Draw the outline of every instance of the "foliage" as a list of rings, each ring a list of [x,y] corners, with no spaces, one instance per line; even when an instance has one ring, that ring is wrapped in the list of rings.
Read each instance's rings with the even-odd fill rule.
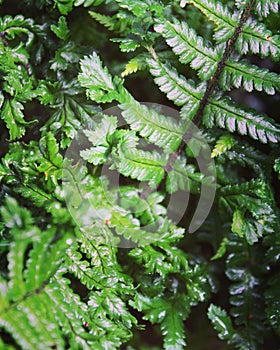
[[[207,349],[278,349],[280,336],[279,273],[280,242],[279,199],[280,156],[279,151],[280,129],[277,107],[280,86],[279,71],[280,48],[278,12],[279,0],[214,1],[206,0],[116,0],[24,0],[20,2],[0,0],[1,146],[0,180],[1,184],[0,235],[0,349],[165,349],[170,350],[201,349],[203,341]],[[206,222],[191,236],[191,217],[198,207],[206,188],[217,193]],[[173,216],[188,196],[191,201],[178,221]],[[168,113],[161,106],[168,103],[178,114]],[[198,342],[194,341],[196,333],[202,335]],[[118,178],[118,185],[111,181],[114,176]]]

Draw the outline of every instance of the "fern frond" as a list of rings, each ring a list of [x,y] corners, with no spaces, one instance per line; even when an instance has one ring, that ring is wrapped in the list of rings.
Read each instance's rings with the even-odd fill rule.
[[[211,154],[211,157],[216,157],[226,152],[226,151],[231,149],[234,145],[234,141],[233,137],[227,134],[223,135],[218,139],[218,140]]]
[[[236,104],[228,98],[224,97],[213,96],[204,110],[203,121],[206,126],[210,128],[216,125],[222,128],[224,128],[231,132],[237,131],[239,134],[244,135],[248,134],[250,137],[263,143],[271,142],[276,143],[280,140],[280,130],[279,126],[275,124],[273,120],[264,115],[259,115],[252,111],[246,111],[242,109]]]
[[[24,117],[23,108],[24,108],[21,102],[20,102],[15,99],[11,99],[4,101],[3,95],[1,93],[0,98],[0,106],[2,106],[0,115],[1,117],[5,122],[9,130],[10,136],[10,140],[14,140],[18,138],[20,138],[24,135],[26,130],[26,126],[30,125],[34,123],[33,121],[29,122],[25,121]]]
[[[194,82],[186,79],[185,77],[181,75],[179,76],[176,70],[168,64],[165,65],[158,61],[152,60],[151,59],[147,61],[149,62],[151,74],[155,77],[155,83],[159,86],[161,91],[165,93],[169,99],[179,106],[184,106],[184,112],[182,115],[183,118],[188,119],[192,119],[198,109],[201,100],[207,86],[203,83],[197,86],[195,86]]]
[[[262,320],[264,317],[264,297],[262,293],[261,280],[258,276],[261,270],[251,268],[254,264],[258,265],[259,261],[263,258],[263,254],[262,250],[255,249],[253,256],[246,242],[239,240],[241,238],[229,236],[228,249],[229,253],[226,268],[226,274],[231,282],[230,291],[230,302],[232,306],[230,312],[234,319],[234,323],[239,329],[237,338],[233,337],[232,341],[237,349],[261,349],[263,344],[264,334],[264,326]]]
[[[81,71],[78,76],[79,81],[81,85],[87,89],[87,96],[93,100],[100,103],[112,102],[117,97],[117,93],[110,74],[109,73],[107,68],[102,68],[102,63],[98,55],[94,52],[91,56],[85,57],[81,62]]]
[[[149,108],[143,104],[141,104],[132,97],[128,92],[124,91],[122,95],[125,102],[118,106],[123,110],[122,115],[124,118],[130,125],[132,129],[139,132],[141,136],[147,138],[152,143],[163,148],[166,153],[170,153],[176,150],[180,143],[184,132],[182,123],[170,117],[158,113],[155,109]]]
[[[155,26],[156,31],[163,35],[168,45],[171,46],[175,54],[179,55],[179,60],[183,63],[189,63],[192,68],[197,71],[200,78],[206,81],[213,75],[222,56],[224,45],[219,45],[214,48],[207,46],[203,38],[199,37],[193,29],[188,26],[186,22],[180,22],[175,19],[173,23],[166,21]],[[254,88],[259,91],[263,90],[267,93],[271,95],[275,93],[275,88],[278,92],[280,89],[280,77],[275,73],[270,72],[266,69],[251,65],[249,61],[244,60],[240,61],[229,59],[226,63],[219,82],[222,89],[230,90],[232,85],[237,88],[242,87],[247,91],[251,92]]]
[[[204,111],[203,118],[204,125],[210,128],[214,126],[215,124],[222,128],[226,128],[230,132],[236,131],[242,135],[248,134],[251,137],[264,143],[271,142],[278,142],[280,139],[280,128],[269,118],[265,116],[260,116],[253,112],[248,112],[242,109],[226,97],[212,96]],[[183,105],[181,112],[182,118],[193,118],[198,108],[203,95],[203,91],[206,85],[200,85],[196,88],[193,83],[188,81],[181,75],[179,76],[175,69],[158,61],[149,60],[151,72],[155,77],[155,81],[159,86],[162,91],[166,93],[168,98],[178,105]]]
[[[194,29],[190,28],[186,22],[181,22],[175,19],[172,23],[168,21],[161,22],[155,25],[155,31],[161,34],[165,38],[167,43],[179,57],[180,62],[185,63],[190,63],[190,66],[197,71],[200,78],[206,81],[213,75],[217,68],[218,61],[221,59],[222,54],[221,45],[214,50],[210,47],[207,46],[202,37],[197,35]]]
[[[151,152],[135,149],[137,148],[131,149],[120,149],[113,154],[114,166],[121,174],[125,176],[129,176],[134,179],[141,181],[149,181],[150,186],[154,187],[161,182],[164,176],[164,167],[166,164],[168,159],[166,155],[161,155],[156,152]]]
[[[257,14],[261,16],[266,17],[272,12],[276,13],[278,12],[279,4],[279,0],[259,0],[254,2],[254,9]],[[243,9],[248,4],[248,0],[244,1],[245,0],[235,0],[235,5],[239,8]]]
[[[234,333],[231,320],[229,316],[227,315],[226,311],[217,306],[216,306],[212,304],[209,307],[208,312],[208,316],[217,332],[219,332],[218,335],[220,339],[229,339],[233,337]]]
[[[6,303],[1,304],[0,311],[0,325],[4,327],[8,332],[13,332],[12,335],[17,342],[24,349],[36,348],[41,349],[51,349],[54,343],[58,349],[63,349],[65,345],[59,326],[52,312],[48,309],[49,305],[53,305],[53,300],[47,298],[45,291],[51,284],[51,279],[54,275],[62,261],[66,247],[73,242],[68,233],[61,239],[55,238],[56,231],[53,227],[43,233],[38,227],[33,225],[29,211],[21,208],[13,198],[7,198],[5,205],[1,210],[1,214],[14,239],[9,248],[8,259],[8,273],[9,281],[7,290],[1,288],[1,295],[5,294]]]
[[[167,304],[165,309],[166,315],[161,324],[161,331],[163,335],[164,339],[164,348],[167,350],[178,349],[184,349],[186,346],[184,327],[184,320],[189,312],[188,308],[186,307],[187,297],[180,295],[180,297],[176,296]]]
[[[277,13],[279,8],[279,0],[258,0],[257,2],[256,0],[255,8],[257,13],[262,16],[267,17],[270,12],[272,12]]]
[[[278,74],[271,72],[265,68],[261,68],[251,64],[248,60],[236,61],[231,59],[228,60],[222,73],[220,79],[220,86],[226,90],[230,90],[232,85],[237,88],[243,87],[246,91],[250,92],[254,89],[258,91],[264,91],[268,94],[271,95],[275,94],[275,90],[280,91],[280,78]]]
[[[121,75],[123,77],[125,77],[129,75],[137,72],[144,69],[147,65],[146,60],[148,56],[148,54],[144,53],[142,53],[131,59],[129,61],[126,65],[124,70]]]
[[[115,27],[116,22],[112,17],[101,14],[96,12],[90,11],[88,11],[91,17],[101,24],[105,26],[108,30],[112,31],[116,28]]]
[[[270,56],[277,61],[279,60],[280,46],[277,36],[273,36],[271,31],[266,28],[263,24],[258,22],[251,18],[250,17],[246,23],[245,23],[241,33],[237,39],[236,48],[243,54],[251,53],[256,54],[260,54],[263,56]],[[214,36],[215,40],[219,43],[229,40],[233,35],[236,27],[237,27],[240,15],[237,11],[231,13],[228,8],[218,1],[200,0],[197,1],[192,0],[188,1],[184,3],[191,3],[200,10],[212,21],[216,24],[216,30]]]
[[[201,173],[196,171],[196,167],[191,164],[187,164],[185,157],[180,157],[176,159],[171,171],[168,172],[166,187],[168,192],[171,193],[178,191],[178,189],[189,191],[192,193],[199,193],[199,185],[202,181],[204,179],[204,175]]]
[[[251,180],[251,181],[240,184],[224,186],[221,190],[222,197],[220,202],[233,212],[232,231],[236,233],[241,237],[245,237],[248,243],[252,244],[256,242],[264,235],[270,234],[274,231],[275,219],[276,216],[274,212],[273,204],[270,197],[270,192],[265,182],[260,180]],[[265,197],[266,199],[265,203],[262,202]]]

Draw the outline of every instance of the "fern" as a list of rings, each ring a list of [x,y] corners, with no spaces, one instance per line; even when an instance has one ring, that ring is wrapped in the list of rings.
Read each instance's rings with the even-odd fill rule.
[[[272,35],[272,32],[266,28],[264,24],[258,23],[251,18],[244,24],[244,28],[237,40],[236,48],[243,54],[251,53],[256,54],[260,54],[263,56],[271,56],[274,60],[279,60],[279,47],[278,38]],[[232,12],[220,2],[211,2],[207,0],[203,0],[201,1],[187,1],[184,3],[191,3],[204,13],[209,19],[215,23],[216,27],[214,38],[218,43],[224,42],[231,38],[238,23],[239,15],[236,11]],[[252,0],[247,6],[251,7],[253,2]]]
[[[280,155],[277,146],[280,134],[276,105],[280,87],[278,70],[279,50],[278,0],[238,0],[234,1],[186,0],[168,2],[157,0],[64,0],[32,1],[0,0],[0,73],[1,78],[0,111],[2,132],[0,138],[0,194],[0,348],[7,349],[162,349],[174,350],[218,347],[208,317],[224,345],[234,349],[277,349],[279,342],[279,259],[280,253],[278,188]]]
[[[189,63],[192,68],[198,71],[199,77],[204,80],[208,80],[216,70],[218,63],[221,59],[224,45],[220,45],[215,48],[207,46],[203,39],[197,35],[195,31],[184,22],[175,21],[174,23],[169,22],[161,23],[155,26],[155,30],[164,36],[168,45],[171,46],[175,54],[179,55],[180,61],[185,64]],[[254,88],[259,91],[263,90],[269,94],[275,94],[275,89],[279,92],[280,84],[279,77],[274,73],[269,72],[267,69],[261,69],[251,64],[245,60],[239,61],[231,59],[227,61],[220,79],[220,86],[224,89],[230,90],[232,86],[239,88],[242,86],[245,90],[251,92]]]
[[[217,95],[209,100],[209,104],[205,108],[203,122],[208,127],[213,127],[215,124],[232,132],[237,131],[242,135],[248,134],[253,138],[265,143],[269,141],[274,142],[278,142],[279,138],[279,129],[272,120],[266,117],[258,116],[256,113],[243,110],[227,98]],[[172,68],[155,61],[149,61],[151,69],[151,73],[156,77],[155,82],[159,85],[161,90],[166,93],[168,98],[172,100],[178,105],[184,105],[181,111],[182,116],[185,118],[193,119],[198,109],[203,93],[203,85],[195,86],[192,82],[188,82],[183,76],[178,76],[177,72]]]

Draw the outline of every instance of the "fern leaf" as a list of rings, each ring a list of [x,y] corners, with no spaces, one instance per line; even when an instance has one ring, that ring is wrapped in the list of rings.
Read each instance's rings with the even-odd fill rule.
[[[84,132],[90,142],[95,146],[104,146],[108,147],[109,146],[109,142],[110,136],[114,133],[117,128],[117,124],[118,122],[116,117],[112,117],[110,116],[104,115],[101,121],[94,129],[95,130],[85,130]]]
[[[115,29],[115,25],[116,23],[114,19],[112,17],[101,14],[96,12],[91,11],[87,12],[89,13],[91,17],[101,24],[105,26],[108,30],[112,31]]]
[[[165,312],[166,310],[166,315],[161,324],[161,329],[164,339],[164,349],[169,350],[183,350],[186,346],[185,338],[184,325],[183,321],[185,316],[186,306],[181,302],[184,301],[179,298],[175,298],[178,300],[172,300],[166,307]],[[180,298],[183,299],[185,298]]]
[[[206,81],[213,75],[217,68],[217,64],[221,57],[221,48],[216,48],[216,51],[206,45],[202,37],[198,36],[194,30],[188,26],[186,22],[181,22],[175,19],[173,23],[166,21],[155,25],[155,31],[161,34],[165,38],[168,45],[173,49],[174,53],[180,57],[179,60],[183,63],[190,63],[190,65],[193,69],[198,70],[198,74],[200,78]]]
[[[166,93],[167,97],[177,105],[184,106],[184,113],[182,110],[182,117],[186,119],[192,119],[194,116],[199,106],[201,100],[206,87],[204,83],[196,87],[193,82],[189,80],[187,81],[185,77],[181,75],[179,76],[176,70],[168,64],[165,65],[158,61],[152,60],[148,60],[150,67],[151,74],[155,77],[155,82],[160,88],[162,92]]]
[[[216,157],[224,153],[228,150],[232,148],[234,145],[234,140],[231,135],[227,135],[229,134],[225,135],[222,135],[217,142],[211,154],[211,157]]]
[[[74,0],[74,4],[75,6],[79,6],[83,5],[85,7],[94,6],[98,6],[104,2],[104,0]]]
[[[264,68],[260,68],[254,65],[251,65],[248,61],[244,60],[238,62],[231,59],[227,61],[225,68],[222,73],[220,79],[220,84],[224,90],[230,90],[232,85],[237,88],[242,87],[247,91],[250,92],[254,89],[258,91],[262,91],[264,90],[267,94],[271,95],[275,94],[275,90],[280,91],[280,79],[279,75]]]
[[[168,154],[176,150],[180,143],[184,132],[182,124],[170,117],[165,116],[159,113],[155,110],[137,102],[129,93],[123,94],[125,102],[118,106],[123,110],[122,115],[124,118],[130,125],[132,129],[139,132],[141,136],[147,138],[152,143],[163,148]]]
[[[24,115],[22,111],[24,107],[23,107],[22,103],[21,103],[15,99],[11,99],[5,101],[1,111],[1,117],[5,122],[9,130],[10,136],[10,140],[14,140],[18,138],[21,138],[25,133],[25,128],[26,126],[34,123],[35,122],[26,122],[24,119]],[[4,97],[1,94],[2,98]]]
[[[57,37],[63,40],[66,40],[69,34],[69,30],[67,25],[66,18],[62,16],[61,16],[58,21],[58,26],[54,25],[51,25],[51,30],[55,33]]]
[[[263,322],[261,321],[264,317],[264,296],[262,295],[261,280],[256,274],[257,272],[252,268],[248,266],[248,262],[250,265],[257,264],[263,258],[263,254],[261,250],[255,249],[253,257],[251,254],[246,242],[237,237],[229,236],[228,248],[229,252],[226,268],[226,274],[231,282],[230,291],[230,302],[232,306],[230,312],[234,319],[234,322],[239,329],[238,336],[232,338],[231,343],[235,344],[238,349],[255,349],[263,348],[264,328]]]
[[[270,199],[270,193],[265,182],[260,180],[252,180],[252,181],[234,185],[225,186],[220,190],[223,197],[222,201],[230,208],[234,211],[233,218],[232,231],[237,233],[240,237],[245,237],[247,241],[251,245],[258,241],[259,238],[266,234],[273,232],[275,223],[275,216],[273,206]],[[263,198],[266,198],[266,202],[263,204]]]
[[[31,200],[34,204],[35,206],[48,208],[51,202],[52,198],[52,196],[44,191],[40,188],[35,185],[23,184],[22,185],[22,186],[18,188],[15,188],[15,191],[21,195],[24,198]]]
[[[175,54],[179,55],[179,60],[183,63],[189,63],[192,68],[198,71],[199,77],[204,80],[208,80],[213,75],[222,56],[222,52],[224,49],[224,45],[218,45],[215,49],[208,47],[202,38],[198,36],[193,29],[188,27],[187,23],[174,20],[173,23],[166,21],[155,26],[155,30],[163,35],[168,45],[171,46]],[[271,95],[275,93],[275,88],[278,92],[280,89],[280,77],[275,73],[269,72],[269,70],[252,65],[246,60],[240,61],[229,59],[226,63],[220,79],[220,85],[223,89],[230,90],[232,85],[237,88],[242,87],[247,91],[251,92],[254,88],[259,91],[263,90],[267,93]]]
[[[192,4],[200,10],[208,18],[215,23],[217,29],[214,36],[217,42],[224,42],[231,38],[238,23],[239,14],[237,11],[230,13],[229,9],[219,1],[200,0],[196,1],[192,0],[184,1],[184,5],[188,3]]]
[[[146,53],[142,53],[144,54],[140,54],[135,57],[134,57],[126,64],[125,69],[122,73],[121,76],[124,77],[137,72],[144,69],[145,69],[146,65],[147,67],[146,60],[148,56]]]
[[[58,180],[61,179],[62,173],[62,166],[63,158],[59,152],[59,148],[55,138],[53,134],[50,131],[46,136],[42,137],[39,143],[39,147],[42,154],[42,158],[37,161],[41,164],[38,168],[38,172],[43,172],[46,180],[50,180],[56,185]]]
[[[34,35],[33,31],[37,26],[35,25],[33,20],[29,18],[25,18],[21,15],[16,15],[15,17],[9,16],[11,15],[6,15],[0,19],[0,31],[7,34],[8,40],[13,40],[16,36],[20,36],[19,37],[24,33],[27,37],[25,44],[28,48],[31,45],[34,38]]]
[[[114,166],[119,172],[125,176],[129,176],[134,179],[141,181],[149,181],[150,186],[154,187],[161,182],[164,176],[164,167],[168,161],[167,156],[161,155],[159,153],[140,150],[133,148],[135,149],[120,149],[113,154]]]
[[[279,4],[279,0],[258,0],[253,4],[255,12],[259,15],[265,17],[266,17],[270,14],[269,13],[273,12],[277,13],[278,12]],[[235,0],[235,3],[237,7],[243,9],[248,4],[248,0],[247,1],[239,0]]]
[[[258,22],[251,18],[250,17],[246,23],[245,23],[242,31],[237,39],[236,48],[243,54],[250,52],[256,54],[260,54],[263,56],[270,56],[276,60],[279,60],[279,54],[280,46],[277,37],[273,36],[271,31],[266,28],[263,24]],[[236,27],[237,27],[240,15],[237,11],[231,13],[226,6],[217,1],[201,0],[196,1],[192,0],[184,2],[186,3],[191,3],[204,13],[208,18],[216,24],[217,28],[214,37],[218,43],[227,41],[232,37]]]
[[[54,2],[61,14],[66,15],[72,10],[74,0],[54,0]]]
[[[197,172],[195,166],[190,164],[186,164],[186,159],[183,157],[179,157],[175,162],[172,169],[168,174],[166,186],[168,193],[174,193],[180,189],[186,191],[190,191],[193,193],[199,193],[199,183],[201,183],[204,178],[204,174]]]
[[[113,83],[111,75],[109,73],[107,67],[103,68],[100,59],[96,53],[93,53],[92,55],[81,60],[81,68],[82,72],[78,76],[79,81],[82,86],[87,88],[87,96],[93,100],[100,103],[110,102],[117,98],[117,92]]]
[[[226,311],[215,305],[211,304],[209,307],[208,312],[208,316],[212,323],[213,323],[214,327],[218,333],[219,338],[223,340],[232,338],[234,334],[234,332],[230,318],[227,314]]]
[[[267,17],[270,12],[272,12],[277,13],[279,8],[279,0],[260,0],[256,2],[255,7],[257,13],[262,16]]]
[[[207,127],[213,127],[215,124],[222,128],[225,128],[231,132],[238,131],[242,136],[247,134],[254,139],[259,140],[264,143],[271,142],[278,142],[280,138],[280,129],[271,119],[265,116],[260,116],[253,112],[248,112],[243,110],[227,98],[215,96],[209,99],[209,102],[204,111],[204,115],[203,119],[204,123]],[[179,76],[175,69],[154,60],[149,60],[151,72],[155,77],[155,81],[160,87],[161,91],[165,92],[170,100],[179,105],[183,105],[181,113],[182,117],[187,118],[193,118],[197,110],[205,88],[205,85],[194,86],[192,82],[189,83],[183,76]]]
[[[140,294],[139,293],[131,304],[134,307],[139,311],[144,311],[145,313],[144,319],[148,320],[152,323],[160,323],[161,330],[164,338],[164,349],[169,350],[180,350],[184,349],[186,345],[184,331],[184,324],[183,322],[189,312],[187,296],[181,294],[167,300],[163,300],[160,296],[152,298]]]
[[[280,128],[274,122],[274,121],[266,116],[257,115],[256,113],[243,110],[227,98],[217,97],[210,98],[210,102],[206,107],[204,111],[203,122],[208,127],[213,127],[215,124],[220,127],[226,129],[231,132],[237,131],[239,134],[244,135],[248,134],[250,137],[263,143],[271,142],[276,143],[280,140]]]
[[[111,41],[114,42],[120,42],[119,47],[122,52],[129,52],[134,51],[141,45],[136,40],[128,38],[112,38]]]
[[[39,228],[33,225],[33,221],[28,210],[21,208],[13,198],[7,198],[5,204],[2,208],[1,213],[5,224],[9,229],[14,239],[9,248],[8,259],[8,268],[9,276],[8,289],[2,288],[0,291],[1,297],[5,294],[6,303],[1,304],[0,319],[0,325],[10,332],[18,344],[24,349],[36,348],[39,349],[50,349],[54,346],[61,350],[65,348],[64,340],[58,323],[49,308],[49,305],[53,305],[53,300],[46,298],[45,291],[59,265],[61,264],[65,249],[73,240],[66,242],[69,237],[67,234],[62,240],[57,239],[53,244],[56,232],[53,228],[46,232],[42,232]]]

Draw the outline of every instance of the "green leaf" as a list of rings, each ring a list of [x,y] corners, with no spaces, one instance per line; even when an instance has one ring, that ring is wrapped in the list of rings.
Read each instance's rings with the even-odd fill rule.
[[[147,54],[143,53],[144,54],[140,54],[135,57],[134,57],[126,64],[125,69],[122,73],[121,75],[122,77],[126,77],[126,76],[137,72],[138,71],[145,69],[147,65],[146,61],[147,57]]]
[[[215,255],[211,257],[211,261],[213,261],[221,258],[226,254],[227,248],[228,239],[225,237],[224,237],[220,244],[220,245]]]
[[[113,31],[115,28],[116,22],[112,17],[101,14],[96,12],[90,11],[88,12],[90,15],[90,16],[96,20],[96,21],[105,26],[109,30]]]
[[[226,311],[217,306],[213,305],[212,303],[209,307],[208,312],[208,316],[218,334],[219,338],[223,340],[226,339],[226,340],[231,338],[234,336],[234,332],[230,318],[227,314]]]
[[[98,6],[104,2],[104,0],[74,0],[74,2],[75,6],[79,6],[83,5],[85,7],[94,6]]]
[[[236,210],[233,215],[233,219],[232,223],[231,230],[239,235],[239,237],[243,237],[244,233],[244,217],[243,213],[239,210]]]
[[[107,67],[103,68],[100,60],[97,54],[93,53],[92,55],[81,60],[81,68],[82,72],[78,76],[79,81],[82,86],[87,88],[87,96],[93,100],[100,103],[110,102],[118,98],[118,94],[115,90],[111,75],[109,73]]]
[[[221,189],[222,197],[222,203],[227,205],[230,208],[234,210],[232,228],[232,230],[242,237],[246,238],[247,242],[251,245],[258,241],[259,238],[266,234],[270,234],[274,230],[275,218],[276,216],[274,212],[273,204],[270,197],[270,193],[266,183],[260,180],[251,180],[251,181],[240,184],[225,186]],[[267,200],[264,202],[264,197]]]
[[[56,5],[58,8],[61,14],[66,15],[70,12],[72,11],[72,7],[73,7],[74,0],[53,0]]]
[[[177,105],[184,106],[182,113],[182,117],[185,119],[192,119],[198,109],[201,98],[202,99],[205,88],[205,84],[201,84],[196,87],[192,81],[187,79],[181,75],[179,76],[176,70],[168,64],[165,65],[158,61],[152,60],[148,60],[150,67],[151,74],[155,77],[155,82],[160,88],[162,92],[166,93],[168,99],[172,101]]]
[[[38,172],[43,172],[46,180],[50,180],[56,185],[58,180],[61,179],[62,174],[62,170],[63,158],[59,153],[59,149],[58,145],[54,136],[51,132],[48,132],[46,136],[42,137],[39,143],[40,150],[42,154],[43,158],[39,159],[40,165],[38,168]]]
[[[167,161],[167,157],[156,152],[151,152],[140,150],[134,148],[130,149],[120,149],[116,152],[114,152],[113,156],[114,166],[120,173],[124,175],[140,181],[149,181],[150,186],[155,187],[163,179],[164,175],[164,167]]]
[[[184,327],[183,319],[184,317],[186,306],[181,304],[180,299],[177,301],[171,301],[166,307],[166,316],[161,324],[161,329],[164,339],[164,349],[169,350],[180,350],[186,347]]]
[[[116,117],[113,117],[105,115],[102,118],[101,122],[96,126],[94,130],[85,130],[84,132],[90,142],[95,146],[109,146],[109,140],[117,128],[117,124],[118,122]]]
[[[246,91],[250,92],[254,89],[258,91],[264,91],[268,94],[271,95],[275,94],[275,90],[280,91],[280,78],[278,74],[271,72],[265,68],[261,68],[251,64],[246,60],[236,61],[231,59],[227,61],[225,68],[222,73],[220,79],[220,85],[223,89],[227,90],[231,90],[231,85],[237,88],[243,87]]]
[[[106,161],[107,157],[107,152],[108,148],[105,146],[95,146],[97,147],[92,147],[88,149],[81,151],[80,152],[81,157],[91,163],[95,165],[102,164]]]
[[[279,60],[279,55],[280,45],[277,36],[273,36],[271,31],[266,28],[265,25],[250,17],[244,25],[242,30],[238,37],[236,46],[240,53],[245,54],[249,53],[260,54],[263,56],[270,56],[275,60]],[[218,43],[226,41],[232,37],[241,15],[236,11],[233,12],[229,11],[228,7],[218,1],[200,0],[197,1],[191,0],[184,3],[191,3],[204,13],[209,19],[215,23],[216,27],[214,38]]]
[[[25,107],[20,102],[15,99],[7,99],[5,101],[1,111],[1,117],[5,122],[10,134],[10,140],[14,140],[18,138],[20,138],[25,134],[26,128],[24,128],[28,125],[32,125],[32,124],[36,123],[36,121],[26,122],[24,119],[24,115],[22,111]],[[3,98],[2,101],[3,103]]]
[[[272,12],[277,13],[279,8],[279,1],[277,0],[260,0],[256,2],[254,6],[257,13],[262,16],[267,17],[270,12]]]
[[[217,68],[217,64],[221,57],[221,47],[214,49],[206,45],[202,37],[198,36],[194,30],[195,29],[190,28],[186,22],[181,22],[175,19],[173,23],[166,21],[156,24],[155,29],[158,33],[162,34],[168,44],[179,57],[180,62],[185,63],[190,63],[190,65],[193,69],[198,70],[199,77],[204,80],[208,80],[213,75]]]
[[[228,134],[226,135],[222,135],[218,140],[213,150],[212,149],[211,157],[213,158],[218,156],[226,152],[226,151],[231,149],[234,145],[234,140],[232,136]]]
[[[51,30],[55,33],[57,37],[63,40],[66,40],[69,35],[70,32],[67,25],[66,18],[63,16],[61,16],[58,21],[58,26],[54,25],[51,25]]]
[[[147,106],[136,101],[128,92],[125,91],[121,94],[124,101],[119,107],[123,110],[122,115],[124,118],[130,125],[132,129],[139,132],[141,136],[148,139],[152,143],[160,147],[164,148],[165,152],[169,153],[176,150],[182,140],[183,132],[183,127],[181,123],[170,117],[163,115],[156,111],[153,107],[149,108]]]
[[[110,40],[114,42],[119,42],[120,44],[119,46],[121,51],[124,52],[129,52],[134,51],[141,45],[138,42],[132,39],[126,38],[125,39],[119,38],[114,38]]]
[[[21,38],[22,34],[26,35],[26,39],[25,44],[28,48],[32,43],[34,38],[34,34],[33,31],[37,32],[36,31],[37,28],[38,30],[38,26],[34,24],[34,20],[29,18],[25,19],[22,15],[19,14],[14,17],[7,15],[1,18],[0,21],[0,31],[4,33],[6,35],[5,37],[8,41],[12,41],[13,40],[17,37]]]
[[[273,120],[265,115],[259,115],[253,111],[246,111],[230,100],[224,97],[215,96],[210,99],[210,103],[205,107],[203,121],[207,127],[213,127],[214,124],[231,132],[237,131],[239,134],[244,135],[248,134],[252,138],[261,142],[266,143],[270,142],[277,143],[280,138],[280,128]]]
[[[202,37],[198,36],[194,30],[188,26],[187,22],[181,22],[174,20],[174,24],[168,21],[156,25],[155,30],[163,35],[167,43],[179,57],[180,62],[185,63],[189,63],[192,68],[198,71],[199,77],[204,80],[208,80],[216,71],[218,63],[221,59],[225,46],[220,44],[214,48],[205,42]],[[222,89],[230,90],[232,85],[237,88],[241,87],[250,92],[254,89],[261,91],[263,90],[267,93],[271,95],[275,93],[275,88],[278,92],[280,88],[280,77],[275,73],[269,72],[269,70],[264,68],[260,68],[251,64],[246,60],[239,61],[235,59],[230,58],[225,64],[219,83]]]

